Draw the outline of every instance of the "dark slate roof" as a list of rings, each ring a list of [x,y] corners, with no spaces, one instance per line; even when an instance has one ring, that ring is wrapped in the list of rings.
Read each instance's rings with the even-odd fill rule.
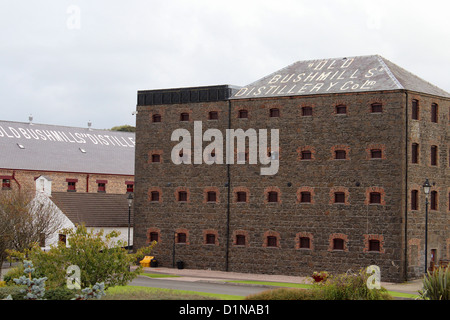
[[[269,75],[238,90],[230,99],[238,99],[268,97],[295,96],[318,94],[398,90],[407,90],[450,98],[450,94],[398,66],[379,55],[363,56],[318,60],[299,61]]]
[[[72,127],[5,121],[0,121],[0,169],[16,169],[46,171],[73,172],[109,174],[134,175],[135,133]]]
[[[126,194],[89,193],[63,192],[52,192],[51,199],[73,224],[83,224],[87,227],[128,227],[128,203]],[[131,209],[131,226],[133,226],[133,209]]]

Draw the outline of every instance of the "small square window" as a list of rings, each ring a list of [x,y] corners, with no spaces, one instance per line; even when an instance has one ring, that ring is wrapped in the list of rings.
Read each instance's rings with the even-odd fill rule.
[[[242,118],[248,118],[248,111],[246,110],[239,110],[238,114],[238,118],[244,119]]]
[[[268,202],[278,202],[278,193],[274,191],[270,191],[272,192],[268,192]]]
[[[371,149],[371,158],[374,159],[381,159],[382,157],[382,150],[380,149]]]
[[[246,242],[245,239],[245,235],[236,235],[236,245],[245,246]]]
[[[216,192],[214,191],[208,191],[207,194],[207,202],[216,202],[217,198]]]
[[[215,244],[215,240],[216,238],[215,234],[206,234],[206,244]]]
[[[158,202],[160,198],[160,195],[158,191],[152,191],[151,194],[151,201],[154,202]]]
[[[345,193],[343,192],[335,192],[334,195],[334,202],[337,203],[345,203]]]
[[[381,241],[377,240],[371,239],[373,240],[369,240],[369,246],[368,251],[377,252],[381,251],[380,250],[380,242]]]
[[[189,121],[189,113],[181,113],[180,117],[180,121]]]
[[[312,107],[302,107],[302,116],[312,116],[313,112]]]
[[[310,247],[310,238],[308,237],[300,237],[299,246],[300,248],[309,249]]]
[[[277,237],[273,236],[268,236],[267,239],[267,247],[277,247]]]
[[[179,191],[178,194],[178,201],[182,202],[186,202],[187,200],[187,192],[185,191]]]
[[[98,183],[98,192],[106,192],[106,184],[104,183]]]
[[[2,182],[2,188],[3,190],[7,190],[11,189],[11,184],[10,179],[3,179]]]
[[[270,109],[270,117],[280,117],[280,110],[277,108],[274,108]]]
[[[335,150],[335,159],[346,159],[346,151],[344,150]]]
[[[336,111],[336,114],[346,114],[347,112],[347,107],[344,105],[339,105],[335,107]]]
[[[247,198],[247,196],[246,192],[237,192],[237,202],[246,202]]]
[[[134,184],[127,184],[127,193],[131,193],[134,192]]]
[[[370,197],[369,202],[372,204],[380,204],[381,202],[381,193],[377,192],[371,192],[369,196]]]
[[[158,154],[152,154],[152,163],[159,163],[161,160],[161,156]]]
[[[157,243],[158,241],[159,236],[158,232],[150,232],[149,238],[150,242],[156,241]]]
[[[333,239],[333,250],[344,250],[344,240],[340,238],[337,238]]]
[[[161,122],[161,115],[159,114],[154,114],[152,117],[152,121],[155,122]]]
[[[177,243],[181,243],[185,244],[187,241],[187,237],[186,233],[177,233]]]
[[[218,120],[218,112],[216,111],[210,111],[209,114],[209,120]]]
[[[380,103],[373,103],[371,106],[371,112],[374,113],[381,113],[383,111],[382,104]]]
[[[301,153],[301,159],[304,160],[310,160],[312,159],[312,155],[311,151],[307,150],[303,151]]]
[[[303,203],[310,203],[311,201],[311,193],[307,191],[303,191],[305,192],[301,192],[300,197],[300,202]]]
[[[67,191],[76,191],[76,182],[68,182],[68,187]]]

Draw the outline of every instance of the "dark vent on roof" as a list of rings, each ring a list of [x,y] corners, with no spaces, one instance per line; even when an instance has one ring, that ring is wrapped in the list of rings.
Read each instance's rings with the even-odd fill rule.
[[[211,102],[228,100],[228,98],[234,94],[240,88],[227,85],[222,85],[220,86],[196,87],[186,88],[170,89],[152,90],[138,91],[137,105],[140,106],[166,104],[181,104],[190,103]]]

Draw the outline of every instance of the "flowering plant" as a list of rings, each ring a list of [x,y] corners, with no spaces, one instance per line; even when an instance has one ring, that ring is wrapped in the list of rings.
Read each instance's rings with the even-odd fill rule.
[[[315,272],[312,274],[312,278],[316,281],[314,282],[320,282],[324,281],[329,277],[329,273],[325,271],[321,271],[319,272]]]

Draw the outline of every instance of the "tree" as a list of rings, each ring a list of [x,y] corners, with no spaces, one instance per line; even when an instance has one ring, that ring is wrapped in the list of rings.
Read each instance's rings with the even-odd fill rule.
[[[78,266],[80,270],[80,283],[81,287],[90,287],[98,283],[104,283],[105,288],[117,285],[125,285],[137,276],[141,270],[140,266],[132,271],[130,267],[136,260],[144,255],[149,253],[156,242],[147,247],[140,250],[135,254],[129,254],[125,248],[126,243],[120,240],[116,240],[120,232],[114,231],[105,234],[103,230],[95,233],[93,229],[89,231],[84,225],[79,225],[74,229],[65,229],[61,231],[67,235],[68,244],[66,247],[61,243],[57,246],[52,246],[50,250],[45,252],[36,247],[22,252],[11,252],[12,257],[13,256],[23,260],[26,255],[28,260],[32,260],[41,276],[45,275],[48,279],[47,282],[49,287],[65,286],[67,268],[73,265]]]
[[[22,251],[30,247],[58,231],[62,226],[63,220],[56,207],[50,200],[40,193],[28,192],[14,189],[0,192],[0,265],[2,265],[6,257],[6,249]]]
[[[132,132],[135,132],[136,130],[136,128],[132,126],[128,125],[123,125],[121,126],[116,126],[110,129],[113,131]]]

